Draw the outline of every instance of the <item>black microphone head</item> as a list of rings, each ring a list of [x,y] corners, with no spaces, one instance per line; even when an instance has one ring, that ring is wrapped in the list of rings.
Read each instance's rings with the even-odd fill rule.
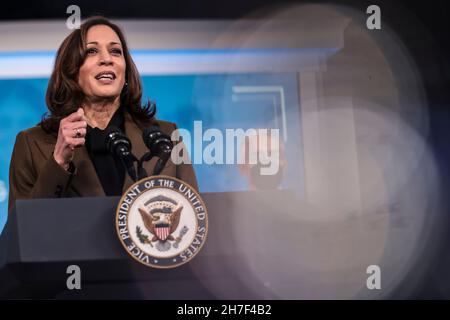
[[[153,125],[149,127],[148,127],[143,130],[143,135],[142,133],[143,140],[148,149],[152,150],[152,144],[155,139],[163,133],[160,130],[159,126]]]
[[[132,147],[131,142],[119,128],[115,127],[111,127],[106,130],[105,135],[105,139],[106,149],[114,156],[120,159],[122,163],[126,169],[130,177],[135,181],[137,180],[136,170],[134,166],[134,162],[137,161],[136,157],[131,153]]]
[[[159,126],[154,125],[147,128],[143,130],[143,139],[145,144],[151,153],[161,158],[167,158],[170,154],[173,148],[173,144],[169,136],[165,134],[160,130]]]
[[[127,153],[130,153],[132,148],[130,140],[123,134],[119,128],[115,127],[107,128],[105,139],[106,148],[111,154],[116,155]]]

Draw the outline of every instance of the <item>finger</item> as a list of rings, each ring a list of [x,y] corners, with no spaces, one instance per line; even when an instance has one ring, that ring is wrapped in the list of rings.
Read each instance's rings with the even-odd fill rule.
[[[71,129],[82,128],[86,128],[87,126],[87,122],[83,120],[79,121],[77,121],[66,123],[64,125],[64,129]]]
[[[75,138],[83,138],[86,136],[87,130],[84,128],[74,128],[72,129],[66,129],[63,134],[66,139]]]
[[[67,144],[72,137],[73,139],[76,135],[76,130],[74,128],[66,127],[62,129],[62,137]]]
[[[84,110],[81,106],[77,111],[80,115],[81,116],[83,117],[85,114],[84,115]]]
[[[64,139],[67,143],[70,139],[82,138],[85,138],[87,130],[83,128],[78,128],[74,129],[68,129],[63,132]]]
[[[64,141],[62,144],[63,155],[64,154],[68,153],[67,152],[66,150],[69,150],[74,151],[75,148],[76,147],[67,141]]]
[[[84,109],[82,108],[83,107],[79,108],[77,112],[79,112],[82,118],[82,120],[87,122],[87,117],[86,117]]]
[[[79,135],[78,138],[84,138],[86,135],[87,130],[84,128],[79,128],[78,131],[79,134],[77,135]]]
[[[84,145],[85,143],[85,138],[71,138],[67,139],[68,146],[73,147],[80,147]]]
[[[62,131],[62,135],[66,137],[75,137],[77,132],[77,131],[81,133],[83,128],[84,135],[85,133],[87,128],[87,124],[83,121],[79,121],[77,122],[63,124]]]
[[[84,112],[83,112],[78,111],[71,114],[65,118],[60,121],[69,122],[79,121],[84,119]]]

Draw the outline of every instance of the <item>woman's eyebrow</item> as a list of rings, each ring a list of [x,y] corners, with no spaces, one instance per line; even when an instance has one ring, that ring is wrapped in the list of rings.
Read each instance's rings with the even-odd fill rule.
[[[109,45],[120,45],[121,47],[121,43],[119,42],[110,42]],[[98,42],[96,41],[92,41],[94,42],[88,42],[87,45],[89,44],[93,44],[98,45]]]

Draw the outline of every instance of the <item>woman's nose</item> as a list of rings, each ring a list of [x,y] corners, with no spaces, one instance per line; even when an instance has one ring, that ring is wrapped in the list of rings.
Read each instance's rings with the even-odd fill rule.
[[[111,54],[110,56],[109,52],[105,52],[107,53],[102,53],[100,56],[99,65],[107,65],[112,64]]]

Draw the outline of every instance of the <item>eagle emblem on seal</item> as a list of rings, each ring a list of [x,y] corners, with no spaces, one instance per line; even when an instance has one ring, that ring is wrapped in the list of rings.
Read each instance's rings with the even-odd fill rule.
[[[138,208],[145,229],[151,234],[151,239],[146,235],[144,235],[141,229],[137,227],[136,233],[141,243],[148,244],[153,247],[153,243],[156,243],[155,246],[159,251],[168,251],[172,246],[171,241],[176,249],[179,243],[182,239],[183,235],[187,233],[188,229],[185,225],[181,230],[178,236],[174,236],[173,234],[177,229],[180,223],[180,218],[182,213],[183,207],[174,200],[162,195],[160,195],[150,199],[145,203],[145,207]]]

